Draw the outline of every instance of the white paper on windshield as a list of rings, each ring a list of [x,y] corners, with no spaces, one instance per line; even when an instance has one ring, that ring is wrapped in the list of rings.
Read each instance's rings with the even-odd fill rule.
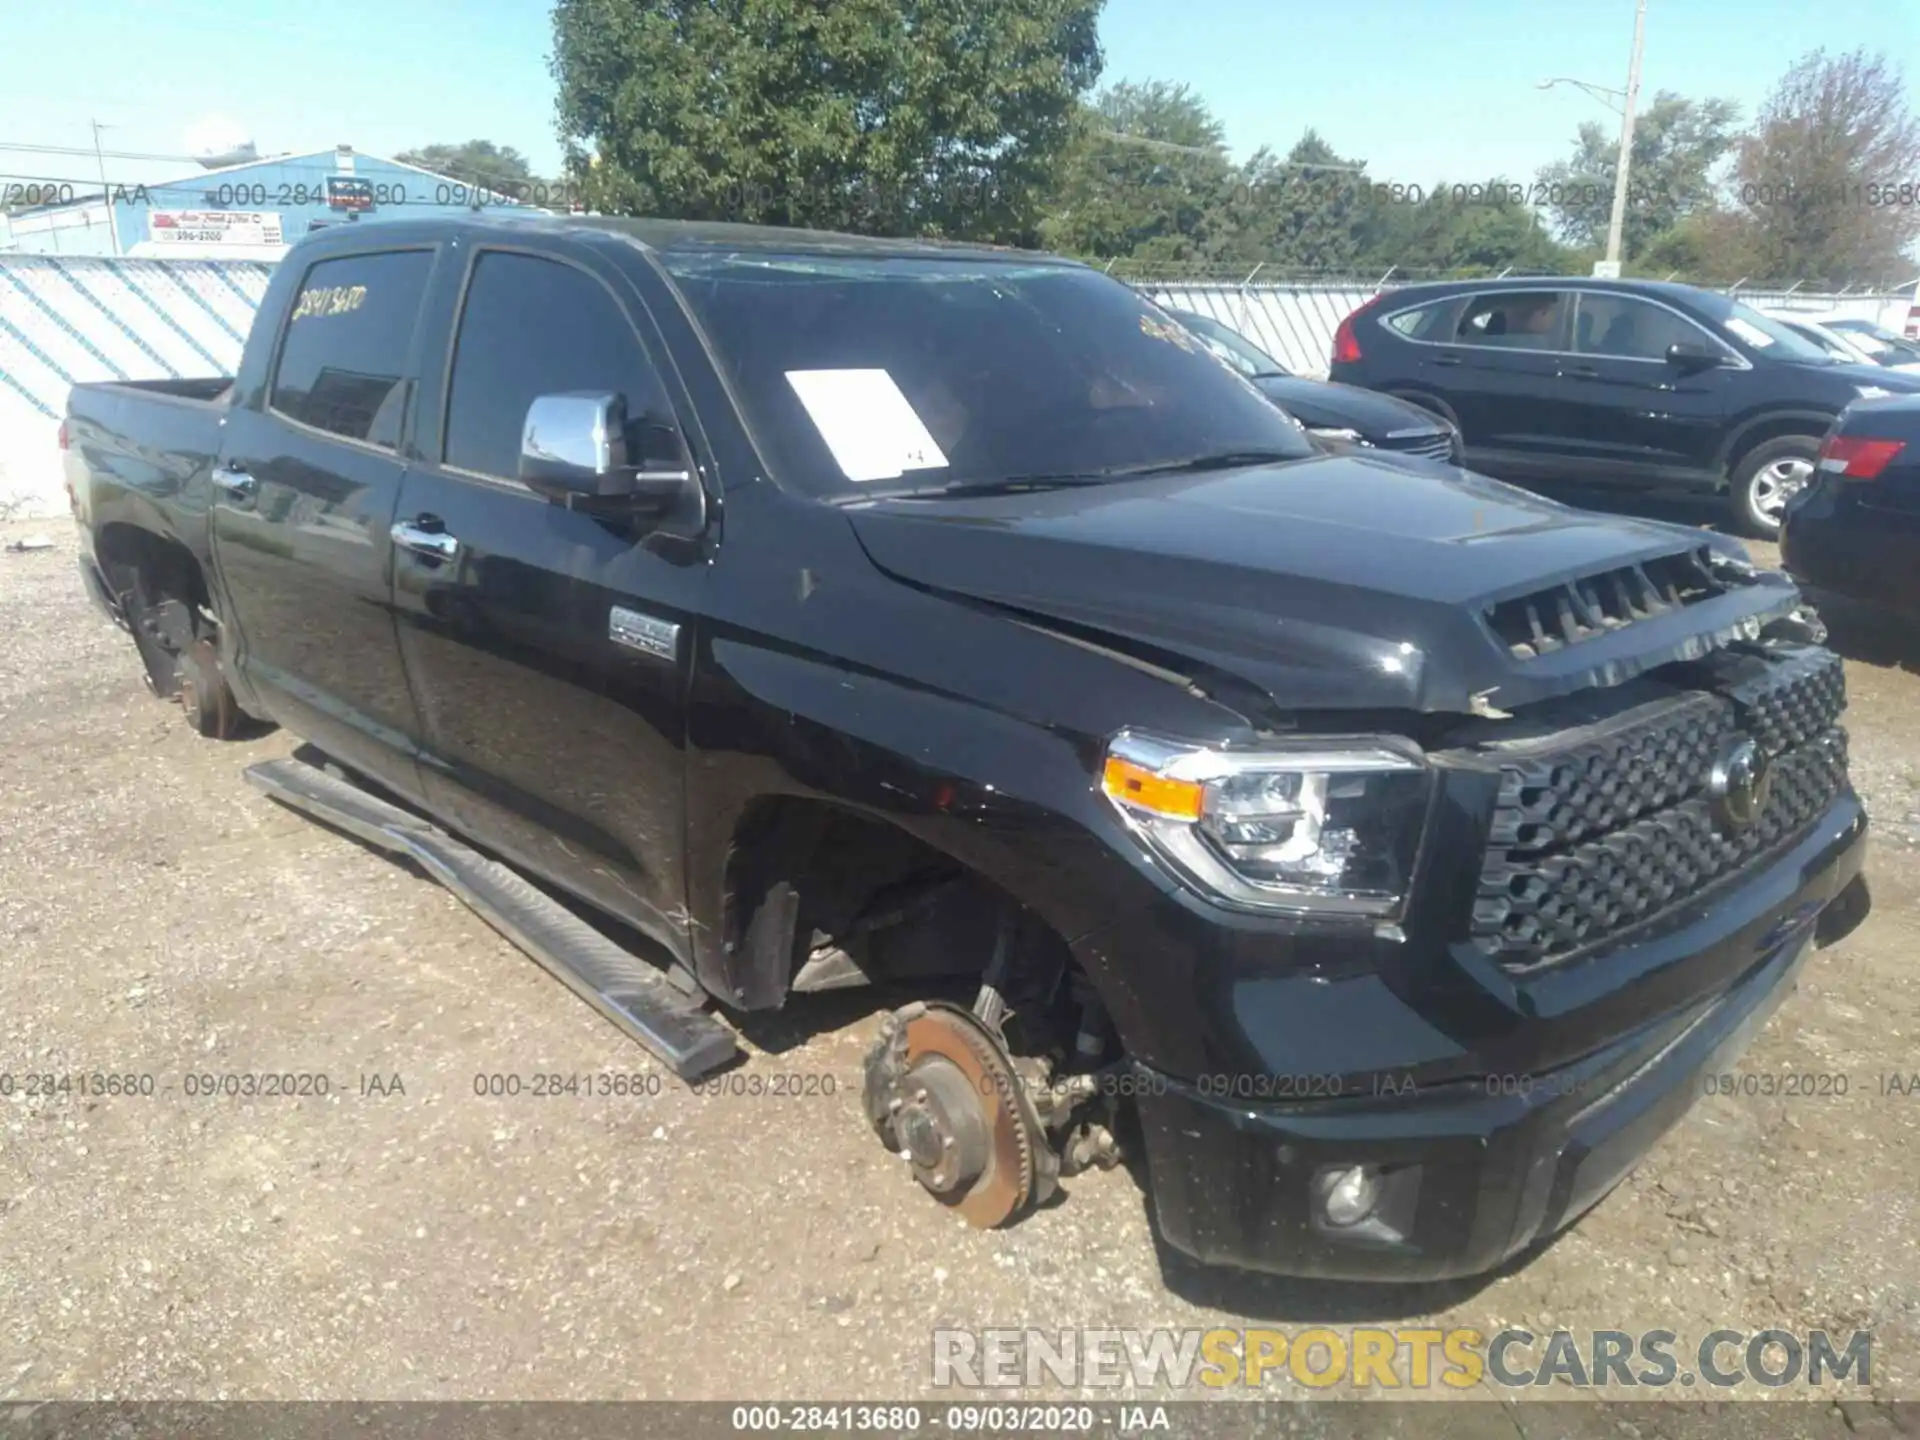
[[[849,481],[864,482],[895,478],[907,471],[946,467],[948,460],[890,374],[883,369],[789,370],[785,375]]]
[[[1726,326],[1747,343],[1761,349],[1769,347],[1775,343],[1774,337],[1770,336],[1742,317],[1736,315],[1730,317],[1724,322]]]

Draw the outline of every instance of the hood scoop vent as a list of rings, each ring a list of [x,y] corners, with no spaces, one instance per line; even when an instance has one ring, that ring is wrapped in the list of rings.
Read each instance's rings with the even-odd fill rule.
[[[1729,587],[1716,568],[1709,548],[1705,546],[1564,582],[1487,606],[1483,615],[1494,634],[1516,659],[1531,660],[1724,593]]]

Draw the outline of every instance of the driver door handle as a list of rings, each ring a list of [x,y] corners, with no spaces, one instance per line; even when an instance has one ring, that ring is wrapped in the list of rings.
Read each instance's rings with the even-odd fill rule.
[[[431,517],[421,516],[412,521],[395,522],[390,529],[390,537],[395,545],[415,553],[441,560],[449,561],[457,557],[460,548],[458,540],[438,527],[438,522]]]
[[[237,464],[214,469],[212,476],[214,484],[235,499],[251,499],[256,495],[258,487],[255,477]]]

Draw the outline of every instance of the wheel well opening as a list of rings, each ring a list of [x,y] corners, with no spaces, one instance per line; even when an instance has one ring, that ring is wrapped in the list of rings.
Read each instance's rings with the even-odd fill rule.
[[[1760,446],[1771,441],[1790,436],[1819,441],[1826,431],[1817,421],[1790,417],[1760,421],[1736,440],[1727,458],[1725,469],[1729,478],[1735,475],[1748,456]]]
[[[198,561],[183,544],[128,524],[112,524],[102,527],[95,541],[96,555],[109,584],[123,601],[133,594],[136,576],[145,581],[150,596],[178,598],[198,610],[210,607],[210,595]]]
[[[106,584],[123,609],[154,692],[169,697],[179,693],[181,656],[197,639],[210,635],[215,630],[210,594],[198,561],[183,544],[127,524],[103,525],[95,540],[95,554]]]
[[[773,796],[752,804],[737,827],[726,863],[723,915],[724,941],[742,979],[741,1004],[776,1007],[793,991],[852,984],[903,985],[962,991],[977,985],[1005,932],[1008,999],[1026,1028],[1076,1023],[1085,985],[1065,941],[1054,928],[1000,886],[917,837],[879,818],[823,801]]]

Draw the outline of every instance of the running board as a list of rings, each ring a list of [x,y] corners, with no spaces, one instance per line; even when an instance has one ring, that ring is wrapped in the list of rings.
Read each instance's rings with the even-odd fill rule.
[[[425,820],[380,799],[355,784],[296,760],[273,760],[249,766],[244,778],[270,797],[378,847],[412,858],[494,927],[685,1080],[698,1079],[733,1059],[738,1050],[731,1032],[674,987],[664,973],[620,947],[502,863],[491,860]]]

